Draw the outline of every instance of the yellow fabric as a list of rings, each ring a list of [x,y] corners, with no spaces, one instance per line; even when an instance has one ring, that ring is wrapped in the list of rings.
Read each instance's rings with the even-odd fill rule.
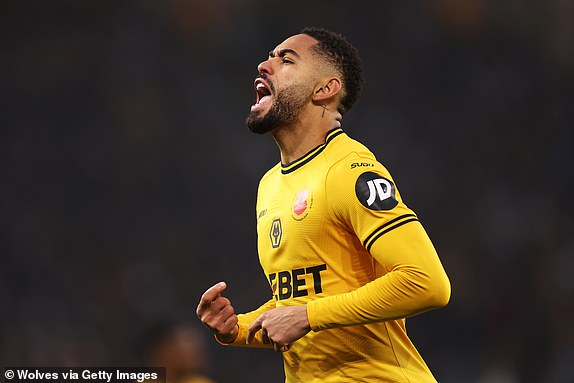
[[[363,145],[351,139],[339,128],[327,134],[326,143],[300,159],[286,166],[279,164],[266,173],[259,185],[257,208],[258,247],[260,262],[270,284],[274,298],[254,312],[240,316],[240,335],[234,344],[244,344],[246,328],[261,313],[274,307],[307,304],[308,316],[313,331],[293,344],[290,350],[283,354],[287,382],[436,382],[431,373],[406,334],[404,318],[446,304],[450,295],[450,284],[432,244],[414,213],[404,204],[389,173]],[[254,346],[262,346],[259,333]]]
[[[246,342],[247,334],[247,330],[250,324],[256,319],[263,313],[267,311],[276,307],[275,299],[271,299],[257,309],[248,313],[238,315],[238,321],[239,331],[237,336],[234,342],[228,345],[243,346],[247,346]],[[255,337],[249,346],[252,347],[270,348],[273,347],[269,344],[264,344],[262,341],[262,335],[261,330],[255,334]],[[222,344],[227,345],[227,344],[222,342],[216,337],[217,341]]]

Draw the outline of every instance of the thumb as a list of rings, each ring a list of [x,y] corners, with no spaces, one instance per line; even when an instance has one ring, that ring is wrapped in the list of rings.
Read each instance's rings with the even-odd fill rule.
[[[246,338],[246,344],[250,344],[253,340],[255,338],[255,334],[260,330],[262,329],[262,325],[263,319],[262,321],[262,316],[259,316],[256,320],[252,322],[248,328],[248,330]]]

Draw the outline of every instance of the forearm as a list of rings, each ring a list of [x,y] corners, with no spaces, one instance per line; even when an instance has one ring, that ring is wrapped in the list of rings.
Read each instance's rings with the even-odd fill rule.
[[[309,302],[307,307],[309,320],[312,329],[316,331],[329,328],[370,323],[412,316],[447,304],[450,296],[450,282],[427,235],[418,223],[411,223],[398,230],[389,233],[377,241],[371,248],[371,252],[380,263],[385,265],[390,271],[377,279],[351,292],[327,297]],[[398,240],[397,234],[409,241]]]
[[[255,336],[254,340],[248,344],[246,343],[247,331],[249,325],[263,313],[276,307],[275,303],[275,299],[271,299],[255,310],[250,312],[238,315],[238,334],[234,341],[229,343],[223,342],[216,337],[216,339],[220,344],[225,345],[266,348],[271,348],[270,344],[263,343],[261,332],[258,332]]]

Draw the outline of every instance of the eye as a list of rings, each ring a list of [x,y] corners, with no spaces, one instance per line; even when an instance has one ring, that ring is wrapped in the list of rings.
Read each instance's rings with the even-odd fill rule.
[[[282,60],[283,63],[286,64],[291,64],[294,62],[292,61],[288,58],[287,57],[283,57]]]

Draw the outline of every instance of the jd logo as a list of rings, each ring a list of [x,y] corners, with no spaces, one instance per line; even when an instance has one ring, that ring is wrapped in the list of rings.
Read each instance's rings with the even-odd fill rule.
[[[281,221],[279,218],[275,218],[277,219],[274,219],[271,226],[270,235],[271,243],[273,248],[278,248],[280,244],[282,235],[282,230]]]
[[[366,202],[369,207],[374,203],[378,196],[379,200],[384,200],[392,196],[391,193],[391,183],[387,180],[383,178],[372,180],[367,182],[369,189],[369,197]]]
[[[372,210],[389,210],[394,208],[398,203],[395,196],[395,186],[391,181],[373,172],[365,172],[357,179],[355,187],[356,195],[362,205]]]

